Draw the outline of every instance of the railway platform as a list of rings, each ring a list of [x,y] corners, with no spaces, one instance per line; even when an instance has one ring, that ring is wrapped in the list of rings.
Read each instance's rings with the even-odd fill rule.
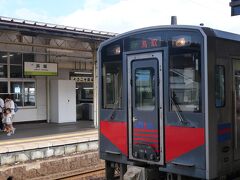
[[[102,168],[103,164],[98,158],[98,132],[96,128],[94,128],[92,121],[81,121],[81,122],[66,124],[49,124],[45,123],[31,124],[16,124],[16,134],[9,136],[2,132],[0,134],[0,179],[7,179],[10,175],[16,179],[57,179],[70,176],[87,169],[90,171],[95,168]]]
[[[14,127],[16,127],[16,130],[14,135],[8,136],[4,132],[0,132],[0,143],[4,141],[9,141],[17,139],[30,138],[40,136],[57,135],[65,133],[70,133],[75,132],[84,131],[88,129],[94,129],[94,123],[93,121],[81,120],[83,121],[78,121],[75,123],[64,123],[60,124],[52,123],[47,123],[43,122],[39,123],[28,123],[14,124]]]

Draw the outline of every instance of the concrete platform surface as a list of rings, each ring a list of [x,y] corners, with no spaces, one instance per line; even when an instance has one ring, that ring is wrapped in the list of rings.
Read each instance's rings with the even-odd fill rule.
[[[80,122],[67,124],[49,124],[45,123],[31,124],[22,124],[16,125],[16,133],[11,136],[7,136],[6,133],[0,132],[0,153],[7,153],[20,151],[24,151],[32,149],[45,148],[51,147],[71,144],[85,142],[89,142],[98,140],[98,131],[94,127],[92,121],[84,121]]]
[[[28,138],[32,137],[49,135],[75,132],[87,130],[85,129],[93,129],[94,127],[93,121],[78,121],[75,123],[64,123],[60,124],[52,123],[33,123],[19,124],[15,124],[14,126],[16,129],[15,134],[10,136],[7,136],[7,134],[3,132],[0,132],[0,143],[3,141],[7,140],[7,141],[15,139],[24,138]]]

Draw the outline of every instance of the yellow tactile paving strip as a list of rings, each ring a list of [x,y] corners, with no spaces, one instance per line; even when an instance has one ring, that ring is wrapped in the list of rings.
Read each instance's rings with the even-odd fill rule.
[[[0,153],[7,153],[11,152],[22,151],[31,149],[44,148],[54,146],[58,146],[67,144],[71,144],[83,142],[98,140],[98,133],[97,129],[91,129],[93,130],[88,130],[71,133],[58,134],[54,135],[41,136],[29,138],[25,138],[19,139],[10,140],[0,141]]]

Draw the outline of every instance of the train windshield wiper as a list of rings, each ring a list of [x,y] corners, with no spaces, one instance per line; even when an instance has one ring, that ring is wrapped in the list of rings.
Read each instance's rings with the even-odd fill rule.
[[[179,105],[176,101],[174,97],[171,97],[172,104],[173,104],[175,108],[174,107],[174,111],[175,111],[178,118],[181,124],[188,125],[192,127],[197,127],[195,126],[189,121],[183,118],[185,117],[179,112],[183,112],[182,111]]]
[[[171,101],[175,108],[174,107],[174,111],[175,111],[177,116],[179,120],[182,124],[186,124],[187,123],[184,119],[180,112],[182,112],[182,111],[179,105],[178,105],[173,97],[171,97]]]
[[[112,113],[111,111],[110,115],[109,119],[111,120],[114,120],[115,118],[115,114],[117,109],[118,110],[119,109],[119,105],[120,105],[122,98],[122,94],[121,96],[122,92],[121,94],[122,90],[120,86],[120,95],[116,98],[112,108]]]

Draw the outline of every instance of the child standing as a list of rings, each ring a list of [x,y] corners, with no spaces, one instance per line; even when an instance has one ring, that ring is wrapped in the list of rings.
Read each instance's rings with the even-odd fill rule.
[[[13,121],[15,114],[14,107],[15,109],[14,101],[12,99],[12,95],[8,94],[5,98],[5,102],[4,107],[5,109],[9,108],[11,112],[10,111],[11,115],[11,125],[13,132],[12,134],[14,134],[15,128],[13,126]]]
[[[14,109],[15,107],[13,99],[12,101],[12,97],[9,93],[5,98],[5,102],[4,106],[5,110],[6,108],[10,108],[12,117],[12,121],[13,120],[15,113]]]
[[[4,108],[3,119],[2,117],[2,122],[4,125],[4,131],[8,133],[6,134],[9,136],[12,134],[14,134],[15,129],[12,124],[12,119],[11,110],[10,108],[6,108],[5,110]]]

